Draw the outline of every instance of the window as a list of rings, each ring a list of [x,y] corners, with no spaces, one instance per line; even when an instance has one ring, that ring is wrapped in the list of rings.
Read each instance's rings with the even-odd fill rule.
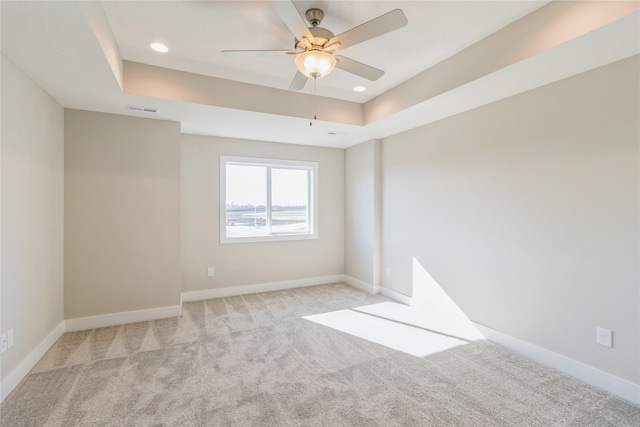
[[[317,163],[312,162],[224,156],[220,156],[220,217],[221,243],[259,242],[263,241],[309,239],[317,238]]]

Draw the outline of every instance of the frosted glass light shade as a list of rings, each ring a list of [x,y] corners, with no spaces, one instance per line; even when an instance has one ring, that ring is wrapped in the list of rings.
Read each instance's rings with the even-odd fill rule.
[[[298,55],[295,60],[296,66],[301,73],[308,77],[319,78],[328,75],[334,68],[336,64],[336,60],[334,56],[326,52],[318,50],[310,50]]]

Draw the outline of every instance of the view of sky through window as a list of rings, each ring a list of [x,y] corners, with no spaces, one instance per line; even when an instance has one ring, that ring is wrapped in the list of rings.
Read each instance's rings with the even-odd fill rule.
[[[234,163],[228,162],[225,168],[226,237],[245,237],[290,234],[311,234],[310,213],[310,188],[311,170],[307,167],[291,167],[275,165]]]

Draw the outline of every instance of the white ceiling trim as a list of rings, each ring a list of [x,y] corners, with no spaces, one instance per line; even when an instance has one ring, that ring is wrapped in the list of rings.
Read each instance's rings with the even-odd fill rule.
[[[370,124],[435,97],[523,61],[534,57],[584,35],[598,30],[614,22],[640,10],[640,2],[552,2],[436,65],[386,92],[375,99],[365,104],[366,123]],[[584,59],[589,59],[596,63],[601,63],[600,58],[608,55],[607,49],[590,51],[590,58],[580,58],[578,52],[570,51],[566,52],[573,60],[582,63]],[[540,70],[552,77],[556,67],[553,63],[547,63],[548,71]],[[610,49],[615,50],[617,45],[611,43]],[[507,86],[512,82],[505,80],[503,84]],[[633,41],[633,33],[629,33],[629,38]],[[517,80],[523,80],[523,76],[518,76]],[[539,60],[544,61],[544,55]],[[594,42],[598,42],[597,36]]]
[[[115,78],[122,90],[123,86],[123,61],[117,43],[113,34],[103,7],[101,2],[96,2],[82,1],[80,6],[97,40]]]
[[[318,121],[315,129],[308,129],[307,123],[310,115],[309,98],[299,94],[202,76],[199,83],[190,84],[188,73],[137,64],[137,75],[126,73],[126,92],[147,96],[285,116],[297,119],[286,125],[305,133],[304,142],[326,145],[328,132],[334,133],[332,142],[339,146],[344,136],[357,132],[362,141],[384,137],[439,120],[592,69],[638,54],[639,45],[631,35],[639,33],[638,13],[626,16],[631,9],[628,5],[603,13],[601,5],[561,4],[561,14],[557,5],[550,4],[449,59],[427,71],[365,105],[365,112],[358,110],[353,103],[345,108],[346,101],[317,97],[315,102],[322,104],[318,116],[321,122],[352,125],[350,129],[333,128],[324,124],[320,127],[327,130],[326,135],[318,134]],[[578,27],[549,36],[549,29],[542,24],[559,15],[568,20],[576,13],[591,16]],[[508,41],[516,41],[517,45],[530,46],[529,50],[496,51],[495,46],[504,46]],[[554,25],[557,29],[570,27],[570,23],[556,18]],[[248,128],[242,136],[246,139],[260,136]],[[288,142],[301,143],[300,134],[293,132]],[[153,70],[166,74],[162,80],[154,80]],[[365,117],[368,122],[364,129],[358,129]],[[169,94],[168,89],[176,85],[180,87]],[[523,31],[532,27],[539,31]],[[192,133],[199,133],[199,129],[190,129]],[[237,130],[229,130],[229,134],[236,134]],[[261,104],[256,98],[268,101]],[[455,72],[465,66],[464,72]]]
[[[6,56],[65,107],[178,121],[185,133],[343,148],[372,139],[379,139],[422,125],[640,53],[638,45],[639,25],[638,2],[554,2],[545,6],[502,29],[369,101],[356,102],[317,96],[318,120],[310,124],[311,111],[308,94],[295,93],[260,85],[253,85],[194,73],[204,86],[193,85],[187,94],[179,92],[185,89],[174,81],[173,93],[167,93],[167,85],[155,87],[147,80],[145,90],[130,90],[120,51],[100,2],[15,2],[2,0],[2,53]],[[125,110],[125,104],[156,108],[156,115]],[[446,5],[460,11],[468,7],[483,9],[483,2]],[[364,2],[345,2],[340,6],[346,13],[352,6],[356,11]],[[296,2],[298,8],[312,6],[315,2]],[[180,71],[159,68],[169,75]]]
[[[531,90],[640,54],[640,11],[601,28],[597,31],[589,33],[498,71],[478,79],[404,110],[399,114],[393,115],[366,127],[364,138],[383,138],[415,128],[415,124],[419,122],[424,125]],[[629,37],[635,33],[637,37]]]

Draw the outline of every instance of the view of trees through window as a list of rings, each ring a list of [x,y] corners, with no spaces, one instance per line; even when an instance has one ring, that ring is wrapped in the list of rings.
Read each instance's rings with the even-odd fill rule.
[[[310,168],[230,163],[226,163],[226,237],[239,237],[266,236],[282,234],[310,234]]]

